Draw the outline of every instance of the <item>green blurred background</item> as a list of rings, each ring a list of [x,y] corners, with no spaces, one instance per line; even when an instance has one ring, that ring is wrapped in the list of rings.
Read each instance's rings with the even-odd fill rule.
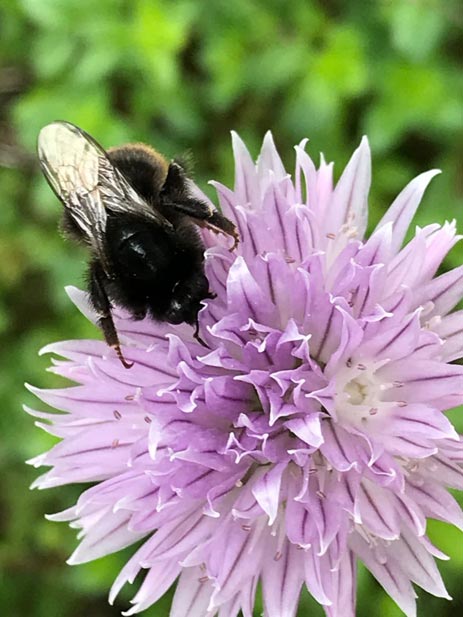
[[[190,150],[195,155],[195,179],[204,189],[210,177],[230,184],[233,174],[229,130],[236,129],[256,156],[264,132],[270,128],[289,170],[293,164],[293,144],[310,136],[309,150],[316,159],[320,150],[335,162],[338,175],[363,133],[369,136],[373,152],[372,222],[376,221],[406,182],[420,172],[438,166],[445,172],[431,183],[416,223],[420,224],[454,218],[463,230],[463,111],[463,12],[460,0],[321,1],[285,0],[2,0],[0,7],[0,381],[0,532],[0,612],[7,617],[83,617],[119,615],[132,592],[127,588],[114,608],[107,605],[107,589],[130,551],[74,568],[64,565],[75,544],[75,533],[63,525],[44,521],[43,514],[61,510],[74,502],[82,487],[29,492],[28,487],[38,473],[23,462],[51,446],[52,439],[35,428],[20,404],[35,402],[23,389],[24,380],[43,387],[58,385],[57,379],[44,371],[49,361],[36,353],[48,341],[99,335],[70,304],[63,287],[82,283],[86,255],[63,241],[56,229],[60,208],[38,171],[34,150],[38,129],[54,119],[67,119],[83,127],[107,147],[135,139],[152,143],[169,157]],[[419,590],[419,616],[462,615],[463,535],[432,521],[429,534],[453,559],[441,566],[455,603],[436,599]],[[360,572],[358,616],[392,617],[402,615],[370,576]],[[322,616],[322,610],[304,595],[300,615]],[[463,249],[456,247],[444,265],[450,268],[463,262]],[[145,615],[167,617],[168,597]],[[462,418],[452,411],[457,426],[463,431]]]

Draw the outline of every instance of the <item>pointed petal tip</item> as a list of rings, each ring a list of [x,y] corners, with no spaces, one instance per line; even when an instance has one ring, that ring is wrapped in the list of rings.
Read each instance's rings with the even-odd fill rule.
[[[301,150],[305,152],[305,149],[309,141],[309,138],[303,138],[299,143],[299,144],[294,145],[294,150],[297,152]]]
[[[40,491],[51,488],[55,486],[52,481],[46,477],[49,474],[44,474],[31,483],[30,487],[31,491],[36,489]],[[36,468],[42,466],[43,462],[32,462],[32,465]],[[30,461],[25,461],[28,463]],[[33,461],[33,459],[30,460]]]
[[[132,584],[134,580],[130,581],[127,577],[123,577],[121,572],[117,577],[113,583],[109,591],[108,598],[108,603],[112,606],[114,603],[121,590],[127,583]]]
[[[75,525],[76,521],[74,519],[76,518],[77,514],[76,506],[71,506],[71,507],[61,511],[55,513],[49,514],[45,514],[44,516],[47,520],[55,522],[67,522],[71,527],[75,528],[77,526]]]
[[[25,464],[28,465],[32,466],[37,469],[40,465],[36,462],[37,457],[35,457],[25,460]],[[38,487],[37,486],[36,484],[37,480],[36,478],[29,486],[29,490],[33,490]]]
[[[72,566],[77,565],[79,565],[88,562],[88,559],[85,559],[83,555],[80,555],[81,551],[81,547],[79,545],[76,549],[66,561],[67,564]]]
[[[231,130],[230,132],[232,143],[233,149],[235,152],[235,148],[248,150],[247,149],[243,140],[240,136],[235,130]]]
[[[331,169],[334,167],[334,162],[331,161],[329,162],[328,163],[323,152],[320,152],[320,161],[319,168],[322,169],[326,168]]]
[[[250,200],[255,173],[255,164],[251,155],[245,143],[237,132],[233,131],[231,132],[233,156],[235,163],[235,191],[238,187],[242,191],[244,191],[244,196],[247,201]]]
[[[368,150],[372,149],[370,147],[369,140],[367,135],[363,135],[360,142],[359,147],[360,148],[367,148]]]
[[[421,173],[416,176],[410,183],[416,183],[423,184],[425,189],[435,176],[440,175],[443,170],[436,168]]]
[[[30,392],[35,395],[36,395],[39,390],[38,388],[32,385],[27,382],[24,382],[24,387]]]
[[[371,167],[372,165],[371,160],[372,156],[369,141],[366,135],[364,135],[361,140],[359,145],[356,149],[351,158],[349,162],[356,159],[358,157],[361,161],[364,166],[364,169],[370,178],[371,174]]]
[[[53,353],[53,349],[54,345],[53,343],[49,344],[46,345],[39,349],[38,354],[40,357],[49,353]]]
[[[126,611],[124,611],[120,614],[124,617],[130,617],[135,614],[140,612],[144,609],[141,609],[138,604],[135,604],[134,606]]]
[[[275,146],[274,141],[273,134],[271,130],[267,130],[265,134],[264,135],[263,141],[263,145],[269,144],[270,145]]]
[[[72,299],[73,295],[75,295],[83,292],[77,287],[73,285],[66,285],[64,288],[65,291],[68,296]]]

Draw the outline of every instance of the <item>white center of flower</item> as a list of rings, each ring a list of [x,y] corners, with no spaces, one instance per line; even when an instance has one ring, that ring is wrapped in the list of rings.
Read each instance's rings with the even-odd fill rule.
[[[336,407],[336,412],[339,418],[354,424],[363,423],[373,416],[377,414],[379,410],[384,404],[381,399],[385,386],[380,382],[375,373],[378,367],[375,363],[358,363],[347,366],[338,373],[336,380],[336,393],[334,398]]]
[[[346,393],[351,405],[357,405],[364,404],[369,394],[369,385],[366,380],[354,379],[346,384],[344,391]]]

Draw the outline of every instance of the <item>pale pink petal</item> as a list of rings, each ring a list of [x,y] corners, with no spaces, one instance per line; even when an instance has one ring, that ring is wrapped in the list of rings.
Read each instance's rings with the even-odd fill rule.
[[[212,615],[216,612],[209,613],[207,609],[209,604],[213,589],[212,583],[207,577],[202,569],[198,567],[190,567],[183,569],[180,575],[176,589],[169,617],[190,617],[202,615],[207,616]]]
[[[439,315],[443,316],[450,312],[460,300],[463,294],[463,266],[460,266],[434,279],[422,288],[417,295],[417,302],[424,304],[430,302],[433,304],[432,309],[427,316]]]
[[[282,480],[282,476],[286,468],[286,464],[278,464],[265,473],[254,485],[252,491],[258,503],[268,516],[268,524],[272,525],[276,518],[280,500],[280,489]]]
[[[368,212],[368,196],[371,180],[371,154],[367,138],[363,137],[360,145],[354,153],[337,184],[333,193],[332,200],[329,207],[330,215],[325,224],[326,231],[336,234],[345,223],[356,232],[356,237],[362,239],[366,229]]]
[[[409,226],[421,201],[423,195],[429,183],[434,176],[440,173],[440,170],[431,170],[420,175],[410,182],[397,197],[386,213],[377,225],[376,230],[391,221],[393,225],[393,238],[392,249],[394,253],[398,252],[402,244]]]
[[[67,561],[72,565],[88,562],[110,553],[117,551],[136,542],[146,534],[129,531],[127,524],[130,517],[128,513],[123,511],[111,514],[111,516],[107,516],[110,512],[103,513],[98,516],[92,516],[83,529],[84,537],[79,546]]]
[[[146,609],[159,599],[170,587],[179,575],[180,571],[180,566],[174,562],[163,562],[155,565],[149,569],[139,590],[131,601],[133,605],[131,609],[123,612],[122,615],[127,616],[133,615]]]
[[[232,143],[236,166],[234,203],[238,202],[238,205],[249,207],[256,207],[259,201],[259,185],[257,181],[257,173],[256,168],[245,145],[239,136],[232,130]]]
[[[375,552],[374,547],[367,544],[363,538],[357,533],[353,533],[350,537],[349,542],[351,548],[358,558],[362,560],[373,575],[397,604],[407,617],[416,617],[416,595],[408,578],[404,576],[402,570],[397,568],[397,564],[388,562],[387,558],[383,550],[382,554]]]
[[[349,550],[344,553],[341,561],[335,570],[331,572],[330,588],[331,587],[330,597],[332,601],[332,605],[323,607],[327,617],[355,617],[356,613],[356,559],[354,554]]]
[[[304,578],[303,571],[303,564],[304,554],[289,542],[285,542],[284,546],[278,555],[278,559],[273,559],[269,556],[263,568],[262,575],[262,588],[265,608],[267,617],[295,617],[297,610],[299,597]]]

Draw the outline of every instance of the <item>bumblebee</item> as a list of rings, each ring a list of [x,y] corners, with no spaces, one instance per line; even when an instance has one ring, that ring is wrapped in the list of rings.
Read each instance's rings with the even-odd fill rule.
[[[204,271],[204,247],[197,227],[206,227],[231,237],[235,248],[239,240],[235,225],[218,211],[194,195],[193,186],[182,165],[175,161],[169,162],[155,150],[143,144],[131,144],[105,150],[87,133],[71,123],[60,121],[45,126],[38,136],[38,156],[44,176],[64,207],[62,225],[65,235],[87,246],[90,253],[88,272],[88,289],[90,300],[98,316],[98,323],[109,346],[114,348],[123,365],[128,369],[133,365],[124,359],[111,312],[113,304],[123,307],[137,320],[147,315],[157,321],[178,324],[185,322],[195,326],[195,338],[203,344],[198,331],[198,314],[203,300],[214,297]]]

